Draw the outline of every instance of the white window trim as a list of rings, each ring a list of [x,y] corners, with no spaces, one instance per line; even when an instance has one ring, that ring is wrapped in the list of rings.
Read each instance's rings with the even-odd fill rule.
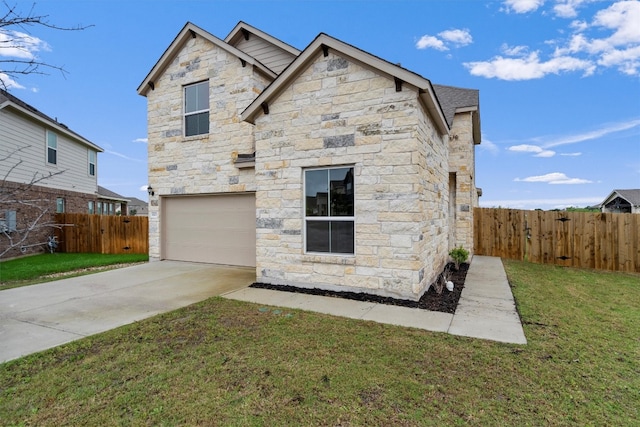
[[[302,214],[303,254],[316,256],[327,257],[354,258],[356,255],[356,206],[356,195],[357,187],[355,184],[355,165],[336,165],[332,166],[303,168],[302,173],[303,177],[302,182]],[[316,170],[344,169],[343,168],[354,168],[354,216],[333,216],[311,217],[307,217],[306,212],[306,172]],[[353,253],[321,252],[307,251],[307,220],[314,221],[349,221],[353,222]]]
[[[88,176],[93,177],[97,176],[97,153],[89,148],[88,153],[88,168],[87,173],[88,171]],[[95,166],[94,167],[93,169],[94,173],[92,175],[91,172],[91,165]],[[93,153],[94,160],[92,163],[91,159]]]
[[[209,84],[209,80],[205,80],[187,85],[184,85],[182,90],[183,92],[183,137],[188,138],[201,138],[210,134],[210,130],[206,133],[202,133],[191,135],[187,135],[187,117],[190,116],[200,114],[205,112],[209,114],[209,120],[210,118],[210,100],[208,95],[208,108],[189,112],[186,111],[186,90],[187,88],[205,83]],[[210,87],[208,89],[210,92]]]
[[[58,135],[54,132],[48,129],[47,129],[45,133],[45,160],[47,165],[52,166],[57,166],[58,164]],[[55,151],[56,162],[54,163],[50,162],[49,159],[49,150],[50,148]],[[55,142],[56,146],[54,147],[50,147],[49,144],[49,135],[51,135],[55,136]]]

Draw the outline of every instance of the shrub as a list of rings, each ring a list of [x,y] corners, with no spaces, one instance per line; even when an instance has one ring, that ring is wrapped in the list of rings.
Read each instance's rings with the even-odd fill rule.
[[[458,270],[460,266],[460,264],[466,262],[466,259],[467,261],[469,255],[469,251],[466,250],[461,246],[450,251],[449,254],[454,261],[456,270]]]

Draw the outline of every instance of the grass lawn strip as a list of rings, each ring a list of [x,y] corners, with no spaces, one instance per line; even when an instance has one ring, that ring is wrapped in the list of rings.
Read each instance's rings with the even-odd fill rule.
[[[215,298],[182,309],[0,365],[0,417],[6,425],[310,425],[631,425],[639,418],[640,382],[638,337],[640,294],[637,274],[607,273],[504,261],[529,344],[525,346],[506,344],[294,310],[266,310],[260,305]]]
[[[71,277],[123,266],[138,263],[148,262],[148,254],[99,254],[89,253],[85,254],[65,253],[55,253],[23,257],[0,262],[0,290],[7,289],[55,280],[64,277]]]

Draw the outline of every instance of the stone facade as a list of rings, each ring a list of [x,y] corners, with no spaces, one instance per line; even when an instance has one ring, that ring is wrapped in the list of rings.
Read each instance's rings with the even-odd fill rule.
[[[148,94],[149,184],[158,195],[167,196],[185,194],[210,194],[234,192],[252,192],[256,191],[254,170],[237,168],[234,163],[239,154],[249,154],[255,151],[252,125],[240,120],[240,114],[270,81],[255,71],[253,67],[243,65],[238,58],[201,37],[195,37],[186,43],[155,85],[155,89]],[[185,85],[201,82],[209,80],[210,110],[210,134],[190,137],[183,137],[183,89]],[[150,258],[160,258],[160,235],[161,209],[157,198],[151,198],[149,209]]]
[[[473,127],[472,122],[473,115],[477,112],[465,112],[456,114],[453,123],[449,140],[449,166],[450,178],[454,179],[455,187],[451,189],[455,191],[451,196],[456,198],[450,210],[450,235],[449,250],[461,246],[470,252],[471,257],[473,253],[473,208],[478,206],[478,197],[475,182],[475,155],[472,131]]]
[[[417,91],[408,87],[397,93],[394,81],[335,54],[320,55],[269,105],[269,114],[260,116],[256,121],[255,138],[256,144],[257,280],[268,283],[360,291],[398,297],[418,298],[441,270],[446,261],[447,245],[447,186],[438,184],[447,180],[447,149],[445,141],[434,128],[418,100]],[[355,169],[355,256],[304,254],[303,193],[302,172],[309,167],[352,165]]]
[[[373,57],[347,46],[350,55],[333,46],[306,50],[270,85],[273,78],[251,66],[189,23],[173,45],[172,57],[164,56],[137,91],[148,99],[149,182],[156,194],[149,203],[150,258],[161,259],[162,200],[172,196],[255,192],[256,208],[256,275],[259,282],[369,293],[418,300],[446,265],[450,248],[461,245],[472,251],[472,214],[477,202],[474,183],[473,128],[472,112],[456,114],[453,122],[445,123],[433,94],[430,81],[375,58],[378,69],[366,61]],[[354,167],[355,247],[353,254],[327,254],[305,252],[305,209],[304,176],[306,169],[333,167]],[[210,133],[196,137],[184,137],[183,87],[203,81],[209,81]],[[253,167],[239,167],[238,156],[251,158]],[[397,72],[413,84],[392,76]]]

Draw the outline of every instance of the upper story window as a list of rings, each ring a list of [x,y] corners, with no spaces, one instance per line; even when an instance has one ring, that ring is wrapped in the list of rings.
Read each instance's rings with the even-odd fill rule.
[[[47,163],[55,165],[57,164],[57,135],[51,131],[46,131],[47,154]]]
[[[185,137],[205,134],[209,134],[209,83],[207,81],[184,87],[184,95]]]
[[[346,254],[354,254],[355,221],[354,216],[354,167],[339,167],[338,168],[312,169],[304,171],[305,205],[305,247],[307,252]]]
[[[89,167],[88,172],[90,176],[95,176],[96,174],[96,152],[91,150],[89,150]]]

